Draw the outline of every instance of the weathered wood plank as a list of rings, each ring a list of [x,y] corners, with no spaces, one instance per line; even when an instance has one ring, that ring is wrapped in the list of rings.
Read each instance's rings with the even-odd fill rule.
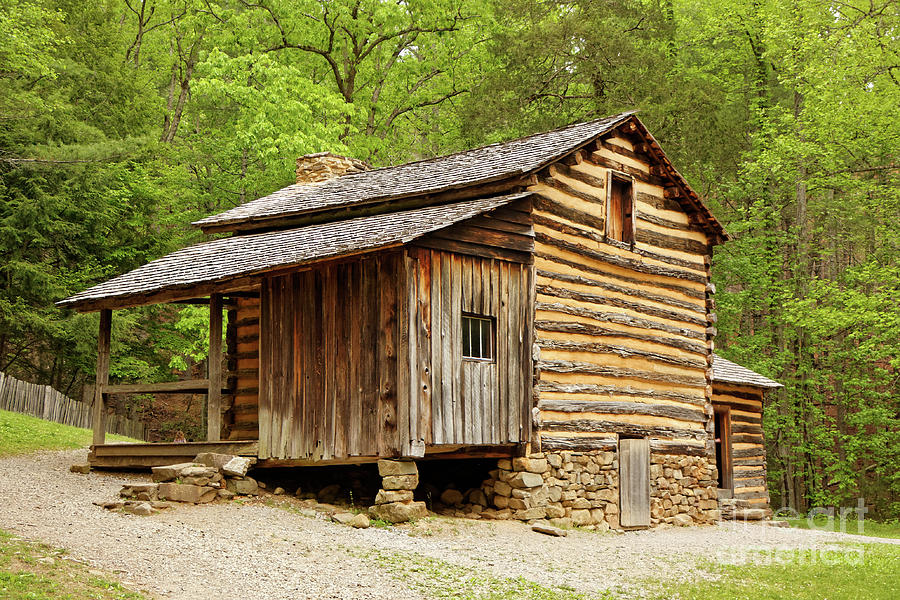
[[[645,439],[619,439],[619,457],[620,523],[623,527],[650,527],[650,442]]]
[[[106,408],[104,394],[104,388],[108,383],[111,340],[111,325],[112,313],[111,309],[101,309],[100,314],[98,340],[98,353],[96,366],[95,389],[93,401],[93,431],[92,444],[97,445],[105,443],[106,425]]]
[[[645,415],[663,417],[698,423],[705,423],[706,415],[703,409],[677,406],[668,404],[650,404],[635,402],[609,401],[580,401],[558,400],[540,400],[537,407],[542,410],[572,413],[586,413],[636,415]]]

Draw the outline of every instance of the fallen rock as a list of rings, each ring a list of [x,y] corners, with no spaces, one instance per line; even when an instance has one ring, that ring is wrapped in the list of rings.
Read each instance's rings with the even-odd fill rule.
[[[286,492],[285,491],[283,487],[277,487],[273,490],[273,494],[276,495],[282,495]]]
[[[382,477],[402,475],[417,475],[418,473],[416,463],[412,461],[407,461],[387,460],[381,459],[377,463],[379,474]]]
[[[409,490],[386,490],[380,489],[377,494],[375,500],[375,505],[396,502],[408,502],[414,500],[414,493]]]
[[[94,502],[94,504],[108,510],[117,510],[123,508],[125,504],[123,501],[102,501],[98,502]]]
[[[181,463],[177,464],[153,467],[151,469],[153,481],[158,482],[165,482],[172,481],[181,476],[182,469],[191,467],[202,466],[195,463]]]
[[[404,475],[384,476],[382,482],[382,488],[386,490],[413,490],[417,487],[419,479],[417,475],[408,474]]]
[[[236,496],[235,492],[225,489],[218,489],[217,494],[218,498],[225,500],[230,500]]]
[[[246,475],[252,463],[251,459],[247,457],[234,456],[231,460],[224,464],[221,468],[222,473],[227,476],[234,477],[242,477]]]
[[[240,479],[228,479],[226,482],[226,489],[231,492],[237,495],[254,495],[258,494],[258,484],[253,478],[247,477]]]
[[[355,516],[353,513],[347,512],[341,512],[335,514],[331,517],[333,521],[343,525],[349,525]]]
[[[533,531],[556,537],[565,537],[569,534],[566,530],[553,526],[549,522],[541,520],[534,523],[532,526]]]
[[[349,522],[349,525],[355,528],[360,529],[365,529],[370,527],[370,520],[368,516],[362,513],[360,513],[355,515]]]
[[[369,508],[369,512],[372,517],[393,523],[403,523],[415,519],[426,518],[428,513],[424,502],[397,502],[387,504],[375,505]]]
[[[447,489],[442,493],[440,497],[440,501],[444,504],[448,506],[458,506],[462,504],[463,498],[463,494],[459,490],[453,489]]]
[[[70,466],[70,472],[74,473],[85,474],[89,474],[91,469],[90,464],[85,463],[83,464],[74,464]]]
[[[486,496],[482,490],[477,488],[468,492],[468,501],[472,504],[485,506],[489,504],[488,503]]]
[[[179,470],[179,477],[184,478],[204,478],[208,481],[218,473],[218,468],[202,465],[193,465]]]
[[[148,516],[153,514],[153,509],[151,505],[146,502],[135,504],[129,504],[125,506],[125,511],[129,513],[141,516]]]
[[[154,483],[136,483],[134,484],[125,484],[120,490],[119,495],[124,498],[132,498],[136,497],[142,500],[154,500],[157,498],[158,490],[158,484]]]
[[[217,495],[217,490],[207,487],[186,484],[168,483],[162,483],[159,487],[159,497],[162,499],[180,502],[193,503],[204,503],[213,501]]]

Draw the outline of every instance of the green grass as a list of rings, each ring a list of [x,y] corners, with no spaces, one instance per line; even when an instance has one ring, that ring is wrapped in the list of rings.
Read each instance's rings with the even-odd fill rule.
[[[43,450],[61,450],[82,448],[90,445],[92,438],[92,430],[49,422],[31,416],[0,410],[0,457],[33,452]],[[139,442],[140,441],[117,435],[107,435],[107,439],[111,441]]]
[[[885,544],[853,545],[848,544],[826,550],[805,550],[758,552],[751,554],[751,563],[740,565],[706,564],[700,566],[712,577],[688,584],[673,586],[658,581],[653,587],[659,590],[654,597],[658,599],[703,600],[820,600],[824,598],[831,600],[893,600],[900,597],[900,546]]]
[[[866,520],[861,524],[852,513],[847,519],[844,525],[844,532],[850,534],[885,538],[900,539],[900,522],[895,521],[883,523],[871,520]],[[817,515],[811,525],[807,518],[783,519],[790,523],[791,527],[806,529],[841,532],[841,523],[839,518],[829,519],[823,515]]]
[[[128,590],[106,576],[79,563],[65,559],[65,552],[45,545],[21,540],[0,529],[0,598],[7,600],[143,600],[146,596]]]

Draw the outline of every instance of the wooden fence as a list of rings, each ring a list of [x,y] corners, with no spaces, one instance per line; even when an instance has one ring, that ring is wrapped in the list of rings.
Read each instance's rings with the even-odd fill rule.
[[[52,387],[25,382],[0,372],[0,409],[29,415],[50,421],[85,428],[92,428],[92,413],[90,404],[69,398]],[[117,414],[107,416],[107,432],[123,435],[141,440],[146,440],[146,427],[140,421]]]

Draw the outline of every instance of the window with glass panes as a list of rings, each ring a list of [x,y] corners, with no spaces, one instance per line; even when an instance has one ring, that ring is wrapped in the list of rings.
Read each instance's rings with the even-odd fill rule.
[[[461,320],[462,330],[463,358],[477,360],[494,360],[494,324],[492,318],[469,315],[463,315]]]

